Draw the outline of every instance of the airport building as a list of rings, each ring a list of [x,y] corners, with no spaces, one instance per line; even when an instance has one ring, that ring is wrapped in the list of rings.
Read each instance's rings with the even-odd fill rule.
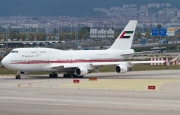
[[[104,38],[114,38],[114,30],[110,29],[108,30],[102,29],[98,30],[100,29],[90,29],[90,38],[99,38],[103,39]]]

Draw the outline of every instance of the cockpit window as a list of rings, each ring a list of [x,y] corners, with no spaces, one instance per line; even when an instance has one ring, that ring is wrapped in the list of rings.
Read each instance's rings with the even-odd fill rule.
[[[18,53],[18,51],[11,51],[11,53]]]

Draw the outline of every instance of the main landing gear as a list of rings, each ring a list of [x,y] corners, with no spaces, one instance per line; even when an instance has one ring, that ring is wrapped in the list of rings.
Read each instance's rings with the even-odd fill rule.
[[[75,74],[71,74],[67,73],[68,74],[64,74],[63,77],[66,78],[83,78],[85,76],[79,76]]]
[[[17,72],[16,76],[14,77],[17,79],[21,79],[21,73]]]
[[[57,75],[54,71],[51,75],[50,73],[49,76],[51,78],[58,78],[58,73]]]

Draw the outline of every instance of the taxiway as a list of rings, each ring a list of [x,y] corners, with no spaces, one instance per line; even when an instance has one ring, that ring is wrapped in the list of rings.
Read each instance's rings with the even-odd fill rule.
[[[77,79],[81,82],[77,84],[72,83],[74,79],[63,79],[61,74],[59,78],[48,78],[48,75],[30,75],[22,76],[22,79],[18,80],[15,79],[14,76],[0,76],[0,114],[3,115],[33,115],[62,115],[73,115],[71,114],[85,115],[83,114],[90,115],[94,114],[103,115],[115,115],[119,114],[136,115],[178,115],[180,114],[180,70],[163,70],[159,71],[152,71],[130,72],[124,74],[108,73],[95,73],[87,75],[84,79]],[[152,85],[156,86],[156,90],[148,90],[148,85]],[[93,77],[97,77],[97,81],[90,81],[88,80]]]

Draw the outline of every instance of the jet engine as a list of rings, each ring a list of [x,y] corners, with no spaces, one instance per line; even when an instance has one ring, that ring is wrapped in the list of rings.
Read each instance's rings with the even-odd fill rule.
[[[89,73],[88,69],[84,67],[79,67],[75,69],[75,74],[79,76],[81,76],[85,75]]]
[[[128,71],[128,67],[124,65],[119,65],[115,67],[115,71],[118,73],[126,73]]]

